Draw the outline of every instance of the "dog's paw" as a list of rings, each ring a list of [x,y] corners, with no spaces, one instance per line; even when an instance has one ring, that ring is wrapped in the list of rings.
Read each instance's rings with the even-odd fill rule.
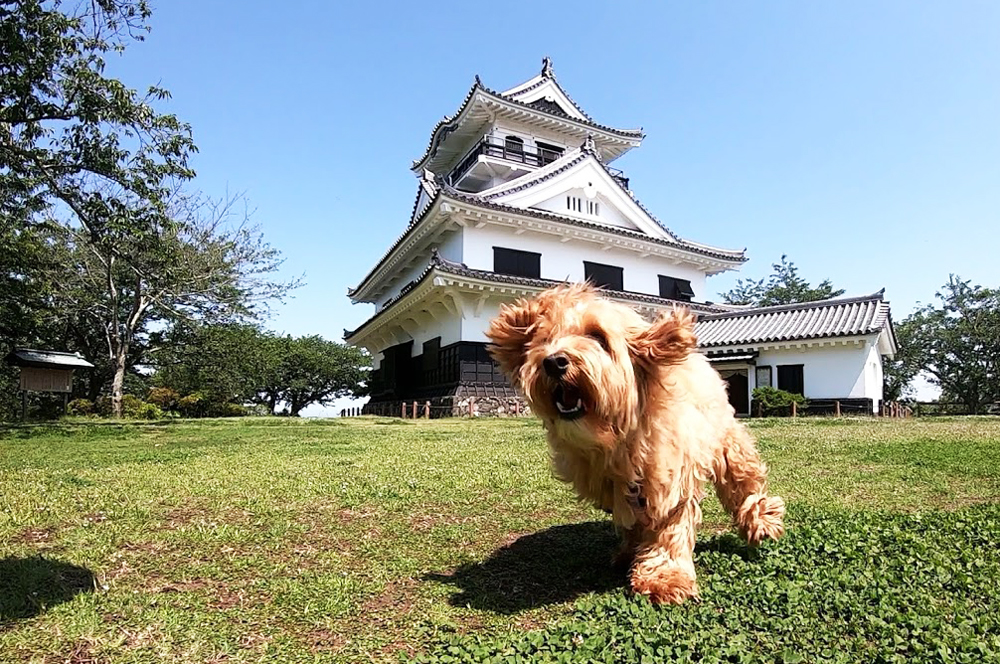
[[[785,504],[783,498],[776,496],[760,496],[756,495],[748,498],[740,512],[739,524],[742,535],[751,546],[759,545],[766,538],[777,540],[784,532],[783,520],[785,512]]]
[[[637,594],[645,595],[655,604],[679,604],[688,599],[698,599],[698,588],[695,578],[685,571],[678,568],[658,569],[652,573],[642,573],[636,570],[631,577],[631,589]]]

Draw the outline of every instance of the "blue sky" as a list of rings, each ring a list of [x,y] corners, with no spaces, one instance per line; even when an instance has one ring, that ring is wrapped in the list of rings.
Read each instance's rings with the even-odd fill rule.
[[[165,108],[192,124],[199,149],[196,187],[212,195],[244,191],[267,238],[286,258],[285,272],[308,281],[266,324],[277,331],[339,338],[372,314],[372,305],[352,306],[346,296],[406,226],[417,183],[408,166],[424,152],[434,123],[457,109],[477,73],[491,88],[503,90],[536,75],[543,55],[551,56],[558,81],[593,118],[611,126],[645,128],[645,144],[614,164],[627,172],[637,197],[676,233],[699,242],[746,249],[751,260],[740,272],[710,278],[712,293],[729,289],[740,276],[761,277],[784,252],[813,283],[828,278],[852,295],[885,288],[897,321],[928,300],[953,271],[980,284],[997,286],[996,251],[1000,229],[1000,2],[593,2],[415,3],[271,2],[213,3],[173,0],[155,5],[151,34],[108,68],[136,88],[159,82],[174,94]]]

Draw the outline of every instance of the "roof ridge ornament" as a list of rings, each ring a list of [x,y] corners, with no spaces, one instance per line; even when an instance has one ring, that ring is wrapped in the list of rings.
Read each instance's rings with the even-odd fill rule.
[[[599,153],[592,133],[588,133],[586,138],[581,147],[582,151],[590,154],[595,157],[598,161],[602,161],[601,157]]]
[[[551,58],[545,55],[542,60],[542,65],[541,76],[554,79],[555,77],[553,69],[552,62]]]

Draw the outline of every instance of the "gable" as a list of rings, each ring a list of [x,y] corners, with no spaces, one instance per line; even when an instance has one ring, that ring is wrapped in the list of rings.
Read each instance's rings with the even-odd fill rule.
[[[578,108],[553,79],[546,77],[537,77],[522,85],[501,94],[507,98],[547,111],[555,111],[579,120],[588,121],[588,117]]]
[[[590,154],[580,151],[574,151],[546,167],[494,188],[479,193],[482,197],[501,204],[546,211],[595,223],[626,229],[660,239],[676,242],[679,241],[648,214],[612,177],[601,163]]]

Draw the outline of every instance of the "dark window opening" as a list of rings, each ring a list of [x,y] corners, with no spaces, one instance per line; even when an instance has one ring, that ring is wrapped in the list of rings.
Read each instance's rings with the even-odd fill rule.
[[[530,252],[498,247],[494,247],[494,273],[540,279],[540,253]]]
[[[623,291],[623,268],[609,265],[584,261],[585,279],[598,287],[612,290]]]
[[[559,146],[536,141],[536,145],[538,152],[541,165],[544,165],[552,162],[560,158],[563,154],[563,148]]]
[[[516,136],[506,136],[504,142],[505,152],[518,155],[522,155],[524,151],[524,140]]]
[[[797,394],[804,396],[804,388],[803,365],[779,365],[777,368],[778,388],[784,391]]]
[[[437,368],[439,363],[439,358],[441,343],[441,337],[437,337],[423,343],[422,351],[423,367],[425,371],[433,370]]]
[[[672,277],[660,275],[659,280],[660,297],[684,301],[691,301],[694,296],[690,281]]]

